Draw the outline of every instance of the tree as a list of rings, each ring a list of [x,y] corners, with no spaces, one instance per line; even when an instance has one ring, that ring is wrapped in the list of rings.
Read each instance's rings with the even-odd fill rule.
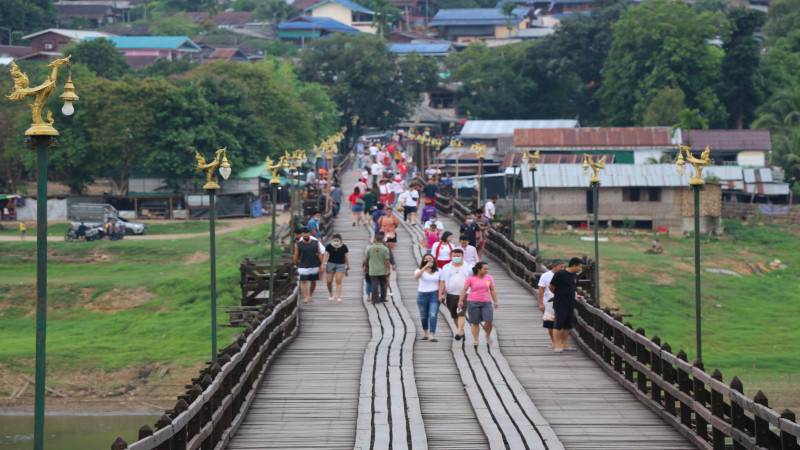
[[[685,95],[680,88],[666,87],[658,92],[648,106],[643,115],[643,120],[642,124],[645,126],[672,126],[676,124],[680,121],[680,114],[685,108]]]
[[[348,126],[354,116],[358,115],[362,124],[369,126],[389,125],[396,123],[401,117],[407,117],[422,98],[422,93],[435,87],[438,81],[436,62],[416,55],[400,58],[388,50],[381,37],[361,33],[357,35],[338,34],[328,39],[315,41],[308,45],[301,54],[299,63],[304,79],[322,84],[330,97],[336,104],[341,114],[341,123]],[[384,119],[384,111],[389,111],[388,116]]]
[[[388,39],[392,30],[392,25],[402,19],[403,15],[402,11],[396,7],[388,0],[368,0],[362,5],[374,12],[373,19],[373,24],[377,30],[377,34]]]
[[[718,96],[725,106],[730,116],[728,126],[742,129],[754,119],[754,110],[764,101],[764,81],[760,66],[760,42],[753,36],[753,32],[764,24],[767,16],[761,11],[741,8],[731,8],[728,14],[725,33],[723,39],[723,48],[725,55],[722,60],[721,70],[723,75],[717,87]]]
[[[774,42],[776,40],[786,36],[793,31],[800,29],[800,0],[774,0],[770,2],[768,13],[768,21],[765,30],[770,42]]]
[[[22,154],[27,151],[24,144],[24,133],[30,122],[30,110],[23,102],[11,102],[5,101],[3,106],[0,110],[0,186],[0,190],[11,193],[16,193],[17,186],[25,172],[22,158]]]
[[[796,87],[778,92],[757,110],[757,119],[752,123],[752,128],[765,128],[770,130],[773,150],[773,161],[781,166],[786,173],[786,178],[796,183],[800,178],[800,88]]]
[[[621,126],[640,125],[643,120],[643,114],[655,95],[665,87],[679,87],[685,94],[689,109],[699,109],[702,115],[710,120],[713,126],[723,126],[727,115],[714,90],[719,78],[722,53],[707,44],[707,40],[717,35],[722,21],[722,14],[705,12],[697,15],[683,3],[670,3],[665,0],[654,0],[627,9],[613,25],[613,42],[603,71],[602,84],[595,96],[606,124]]]
[[[191,37],[195,36],[201,31],[202,27],[193,23],[191,19],[187,18],[180,12],[169,16],[163,15],[154,16],[153,25],[150,29],[150,34],[158,36],[187,36]]]
[[[276,24],[280,23],[288,19],[296,17],[302,13],[290,4],[283,0],[259,0],[254,10],[252,18],[254,20],[269,20]]]
[[[102,38],[81,41],[73,46],[67,52],[72,55],[71,61],[77,64],[84,64],[98,76],[110,79],[117,79],[123,75],[130,72],[130,67],[128,61],[117,49],[115,44],[110,40]]]
[[[0,26],[16,30],[21,30],[27,32],[39,31],[48,28],[55,27],[57,22],[57,12],[51,0],[0,0]]]
[[[761,65],[765,88],[765,97],[769,98],[779,91],[786,89],[793,89],[800,85],[800,29],[791,32],[786,36],[775,40],[773,45],[767,49],[766,53],[762,57]]]

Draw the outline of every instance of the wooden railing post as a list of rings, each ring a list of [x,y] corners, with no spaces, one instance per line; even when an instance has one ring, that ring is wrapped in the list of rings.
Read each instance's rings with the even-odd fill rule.
[[[693,381],[692,379],[693,387],[694,399],[700,407],[706,407],[707,403],[705,384],[697,377],[693,376]],[[704,418],[699,413],[695,413],[696,432],[703,440],[708,441],[708,424]],[[704,365],[700,359],[696,359],[693,364],[694,368],[704,371]]]
[[[679,365],[676,366],[678,387],[681,392],[691,397],[692,395],[692,387],[688,372]],[[681,423],[688,428],[692,429],[692,411],[691,406],[680,400],[680,413]],[[688,362],[688,357],[684,350],[679,350],[676,356],[680,361]]]
[[[635,342],[637,362],[645,366],[649,363],[650,360],[646,346],[638,342]],[[637,370],[637,386],[640,391],[646,394],[647,392],[647,373],[642,370]],[[641,327],[637,327],[636,332],[639,336],[645,337],[645,330]]]
[[[619,348],[623,348],[624,344],[623,333],[617,327],[613,327],[613,341],[615,346]],[[614,350],[614,370],[622,375],[623,372],[623,359],[621,354]],[[621,324],[622,318],[620,315],[614,315],[615,321]]]
[[[662,359],[662,366],[663,378],[666,383],[674,387],[676,382],[674,369],[671,363],[670,363]],[[677,412],[676,411],[675,397],[670,392],[665,390],[664,395],[665,408],[672,416],[676,416]],[[662,353],[671,353],[671,345],[666,341],[661,347]]]
[[[712,387],[710,396],[712,414],[721,421],[724,423],[727,406],[724,401],[723,394]],[[725,450],[725,437],[724,433],[712,424],[712,432],[713,446],[714,450]],[[712,379],[722,382],[722,373],[716,368],[711,375]]]
[[[732,427],[742,432],[746,432],[746,417],[744,413],[744,409],[735,402],[731,400],[731,423]],[[740,393],[743,393],[743,384],[737,376],[734,376],[730,384],[731,389]],[[738,450],[747,448],[735,439],[734,439],[733,444],[733,449]]]
[[[121,437],[119,437],[112,443],[111,448],[111,450],[125,450],[128,446],[127,442]]]
[[[610,366],[612,361],[611,359],[612,353],[610,346],[611,343],[613,343],[613,327],[608,323],[604,320],[602,320],[602,332],[604,337],[604,341],[608,341],[609,344],[603,343],[603,356],[604,362]],[[603,311],[606,316],[611,317],[611,311],[607,306]]]
[[[627,335],[623,333],[624,349],[627,354],[631,356],[636,357],[636,346],[632,344],[634,344],[634,340]],[[625,379],[633,385],[633,365],[625,361],[624,364],[624,371]],[[624,323],[625,328],[632,330],[632,326],[629,322]]]
[[[798,437],[790,434],[784,431],[780,431],[780,446],[781,450],[795,450],[800,449],[800,445],[798,445]],[[788,409],[786,409],[781,413],[780,418],[792,422],[796,422],[796,417],[794,412]]]
[[[651,360],[650,364],[653,372],[656,376],[656,378],[663,378],[662,365],[662,360],[659,352],[651,350],[650,355]],[[657,380],[651,380],[651,397],[653,401],[660,405],[662,404],[662,391]],[[654,344],[660,347],[661,343],[659,336],[655,335],[650,339]]]
[[[166,415],[162,415],[155,425],[156,426],[156,430],[160,430],[167,427],[171,426],[172,420]],[[157,447],[155,448],[158,450],[172,450],[173,438],[171,437],[166,440]]]
[[[755,437],[756,444],[763,447],[770,447],[770,436],[771,432],[769,428],[769,422],[757,414],[754,413]],[[753,398],[753,402],[764,406],[768,406],[768,400],[765,394],[760,389]]]

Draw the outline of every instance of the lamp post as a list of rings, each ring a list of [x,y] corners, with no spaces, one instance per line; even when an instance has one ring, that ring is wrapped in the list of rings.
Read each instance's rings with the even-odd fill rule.
[[[486,147],[488,147],[484,144],[475,143],[471,147],[472,150],[476,151],[479,164],[478,188],[477,197],[477,207],[480,208],[481,206],[481,199],[483,196],[483,165],[483,161],[485,157]]]
[[[315,176],[317,191],[317,210],[321,209],[320,208],[321,194],[320,196],[321,188],[321,181],[319,175],[318,167],[320,159],[323,153],[323,147],[314,145],[313,150],[315,153],[315,159],[314,166]]]
[[[594,234],[595,260],[595,303],[599,308],[600,302],[600,288],[599,265],[599,253],[598,230],[598,193],[600,182],[598,175],[598,169],[605,169],[604,165],[605,155],[595,162],[588,154],[584,154],[583,171],[585,175],[589,175],[589,168],[591,167],[593,174],[590,179],[590,184],[593,191]]]
[[[511,241],[514,242],[515,240],[515,231],[516,203],[516,199],[517,165],[515,160],[516,154],[515,151],[512,155],[512,204],[511,227]]]
[[[214,171],[219,167],[219,172],[222,177],[227,180],[231,172],[231,167],[226,156],[226,147],[216,151],[214,160],[209,163],[196,151],[196,156],[198,163],[196,170],[206,170],[206,182],[203,188],[209,196],[210,248],[211,308],[211,332],[212,354],[212,367],[217,361],[216,308],[216,269],[215,246],[215,199],[216,193],[220,188],[217,177],[214,175]],[[219,161],[222,154],[222,162]]]
[[[295,167],[296,168],[301,167],[307,162],[306,151],[301,149],[298,149],[293,153],[291,158]],[[296,221],[297,227],[302,227],[302,215],[301,210],[302,198],[302,194],[299,189],[299,181],[298,183],[298,187],[292,190],[296,190],[298,195],[296,209],[297,207],[297,216]]]
[[[438,185],[439,179],[440,168],[439,165],[439,153],[441,149],[441,146],[443,142],[442,140],[437,138],[438,139],[432,139],[431,142],[435,147],[435,160],[436,170],[434,179]]]
[[[278,170],[284,167],[288,167],[288,163],[286,160],[286,156],[282,156],[277,164],[273,164],[273,162],[268,156],[266,159],[266,170],[272,170],[270,183],[272,192],[272,214],[271,221],[272,225],[270,253],[270,268],[269,291],[269,302],[270,306],[274,305],[274,285],[275,271],[274,266],[276,238],[276,215],[277,193],[280,182],[280,177]]]
[[[708,146],[701,154],[699,159],[693,156],[689,147],[681,145],[679,148],[677,164],[677,171],[682,178],[685,173],[686,169],[683,153],[684,151],[686,155],[686,160],[693,165],[695,171],[689,183],[693,190],[694,204],[695,271],[695,291],[696,323],[696,346],[697,358],[702,360],[701,317],[701,294],[700,261],[700,216],[699,199],[700,191],[704,189],[705,182],[702,178],[702,174],[703,166],[711,166],[711,161],[709,157],[710,150]]]
[[[56,87],[59,67],[66,64],[68,69],[68,79],[64,87],[64,93],[58,98],[65,101],[62,113],[68,116],[74,113],[72,102],[79,100],[72,82],[69,67],[70,56],[52,62],[47,66],[53,69],[47,79],[38,86],[30,88],[28,76],[21,72],[15,62],[12,61],[11,74],[15,84],[13,91],[6,97],[13,101],[19,101],[29,97],[35,97],[32,107],[32,124],[25,134],[27,148],[37,150],[37,170],[38,174],[37,191],[37,289],[36,322],[35,379],[34,425],[34,450],[44,449],[45,386],[46,378],[46,325],[47,301],[47,148],[57,149],[59,132],[53,126],[52,112],[48,111],[47,116],[48,122],[44,123],[41,116],[45,103]]]
[[[538,149],[535,154],[531,155],[529,149],[525,149],[522,160],[523,165],[527,165],[531,171],[532,181],[532,206],[534,214],[535,243],[536,249],[536,255],[540,256],[538,229],[538,209],[536,187],[535,182],[536,166],[536,162],[540,157],[540,152]]]
[[[454,140],[450,142],[456,149],[456,160],[455,164],[456,168],[455,189],[455,196],[457,200],[459,196],[459,160],[458,162],[459,157],[460,149],[462,145],[462,140]]]

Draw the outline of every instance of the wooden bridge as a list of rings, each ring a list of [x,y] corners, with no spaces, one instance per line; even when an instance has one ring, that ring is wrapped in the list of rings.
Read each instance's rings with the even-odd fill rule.
[[[119,439],[111,449],[192,448],[265,449],[269,448],[442,449],[686,449],[690,448],[797,449],[800,429],[791,410],[779,414],[768,408],[766,397],[747,400],[737,379],[726,385],[719,373],[705,374],[701,362],[690,365],[682,353],[672,354],[668,344],[649,339],[614,316],[583,301],[578,305],[579,323],[571,338],[583,351],[553,355],[533,291],[537,277],[532,255],[495,232],[488,250],[491,273],[496,283],[500,306],[495,315],[494,344],[481,341],[475,350],[470,336],[460,342],[453,339],[455,329],[444,307],[440,311],[435,342],[423,341],[416,301],[417,281],[412,277],[424,251],[420,246],[420,226],[401,226],[395,251],[396,269],[390,277],[390,298],[386,303],[367,303],[360,263],[372,235],[371,227],[352,225],[347,207],[332,222],[332,231],[341,234],[350,251],[351,273],[344,280],[343,303],[328,302],[324,280],[318,283],[313,303],[300,304],[289,265],[278,270],[284,292],[279,304],[236,316],[246,332],[237,342],[222,350],[218,365],[204,370],[174,408],[162,417],[154,431],[145,425],[140,431],[140,440],[130,445]],[[443,218],[446,230],[457,230],[465,208],[456,202],[443,203],[453,216]],[[352,192],[354,176],[345,173],[343,191]]]

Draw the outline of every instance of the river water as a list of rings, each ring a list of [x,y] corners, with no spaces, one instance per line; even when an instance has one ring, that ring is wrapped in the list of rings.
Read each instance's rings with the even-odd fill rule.
[[[138,429],[146,424],[152,427],[161,415],[123,415],[106,414],[102,415],[46,415],[45,422],[45,448],[49,450],[77,450],[110,449],[112,443],[117,437],[121,437],[129,443],[136,441],[138,437]],[[0,415],[0,450],[29,450],[33,445],[33,434],[34,420],[33,415],[13,414],[15,415]]]

